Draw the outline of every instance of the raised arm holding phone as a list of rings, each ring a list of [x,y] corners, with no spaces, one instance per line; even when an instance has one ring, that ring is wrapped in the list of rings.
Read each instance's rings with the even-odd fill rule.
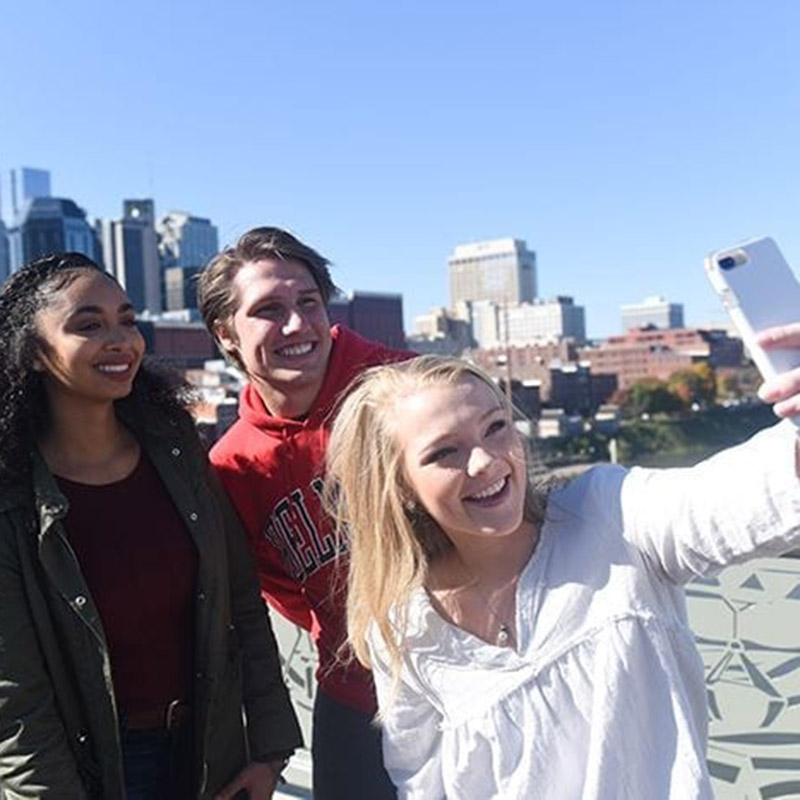
[[[800,490],[797,430],[788,420],[692,468],[661,470],[596,466],[564,487],[544,493],[529,484],[523,446],[505,397],[481,370],[456,359],[426,357],[365,372],[339,408],[329,447],[327,499],[351,547],[347,622],[349,641],[359,661],[372,668],[377,685],[386,767],[401,797],[416,800],[537,797],[565,800],[712,800],[712,789],[705,761],[707,710],[703,668],[688,623],[682,585],[692,579],[759,556],[777,555],[800,546]],[[760,392],[782,418],[800,414],[800,367],[769,378]],[[755,339],[767,353],[800,347],[800,322],[757,332]]]

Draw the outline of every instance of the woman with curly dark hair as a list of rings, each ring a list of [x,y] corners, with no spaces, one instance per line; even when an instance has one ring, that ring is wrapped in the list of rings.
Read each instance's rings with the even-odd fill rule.
[[[299,731],[281,675],[277,651],[244,539],[223,495],[210,478],[181,387],[143,363],[144,345],[130,301],[115,279],[82,254],[70,253],[41,257],[12,276],[0,290],[0,785],[10,797],[116,800],[230,797],[242,790],[261,800],[271,797],[285,760],[300,743]]]

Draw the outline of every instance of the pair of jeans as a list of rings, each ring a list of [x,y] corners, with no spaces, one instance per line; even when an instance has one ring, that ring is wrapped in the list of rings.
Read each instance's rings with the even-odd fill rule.
[[[127,800],[181,800],[191,797],[191,781],[187,748],[190,726],[185,729],[176,731],[156,730],[127,730],[123,723],[120,729],[122,754]]]
[[[314,704],[312,737],[313,777],[313,790],[314,800],[396,800],[396,791],[383,766],[383,762],[380,731],[373,722],[373,716],[340,704],[318,689]]]

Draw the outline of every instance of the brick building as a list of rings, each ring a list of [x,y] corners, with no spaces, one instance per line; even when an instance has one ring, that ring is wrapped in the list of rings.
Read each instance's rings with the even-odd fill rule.
[[[741,365],[743,355],[742,341],[729,337],[725,331],[716,330],[684,329],[646,329],[632,330],[623,335],[611,337],[600,345],[579,349],[580,360],[589,363],[593,375],[616,375],[620,389],[626,389],[638,381],[648,378],[666,380],[676,371],[690,366],[695,363],[704,362],[715,368]]]
[[[469,358],[498,380],[505,381],[508,376],[508,359],[513,382],[536,383],[539,388],[539,398],[543,405],[565,409],[570,414],[590,414],[616,391],[617,381],[613,375],[594,375],[588,364],[579,360],[578,348],[570,340],[545,344],[518,347],[477,349],[469,351]]]

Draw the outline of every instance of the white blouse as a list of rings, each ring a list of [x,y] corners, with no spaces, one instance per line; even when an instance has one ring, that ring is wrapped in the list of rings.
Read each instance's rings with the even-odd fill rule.
[[[707,712],[703,667],[688,626],[682,583],[756,556],[777,555],[800,544],[800,486],[795,469],[795,427],[784,422],[690,469],[655,470],[597,466],[550,496],[539,544],[518,581],[516,605],[517,650],[496,647],[448,623],[436,612],[422,588],[412,596],[401,684],[394,696],[385,651],[375,628],[370,642],[382,721],[385,764],[402,800],[491,800],[711,800],[713,795],[705,763]]]

